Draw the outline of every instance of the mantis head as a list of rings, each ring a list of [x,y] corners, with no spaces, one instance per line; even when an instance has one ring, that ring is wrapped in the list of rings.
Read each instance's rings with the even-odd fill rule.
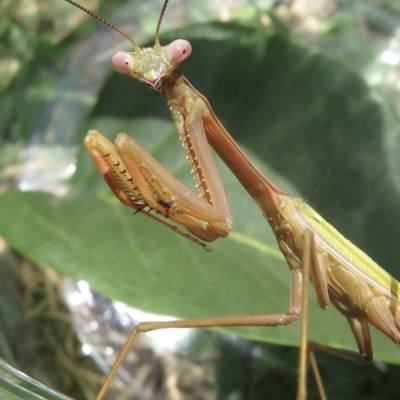
[[[166,46],[161,46],[157,39],[154,48],[146,48],[142,49],[136,46],[135,52],[118,52],[112,59],[112,64],[115,71],[132,76],[134,78],[147,84],[153,89],[160,90],[162,80],[167,77],[174,70],[184,61],[190,56],[192,47],[189,42],[183,39],[179,39]]]

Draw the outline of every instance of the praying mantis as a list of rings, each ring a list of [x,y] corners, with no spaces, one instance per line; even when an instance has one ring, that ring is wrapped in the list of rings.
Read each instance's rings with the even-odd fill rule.
[[[324,309],[331,303],[347,318],[361,353],[332,349],[313,343],[310,348],[326,351],[365,364],[372,360],[372,348],[368,324],[372,324],[395,342],[399,344],[398,282],[347,240],[301,199],[293,199],[260,173],[229,135],[214,114],[206,98],[196,91],[176,69],[191,53],[190,43],[178,40],[162,48],[157,37],[167,4],[166,0],[156,30],[156,43],[154,49],[141,49],[125,33],[113,27],[133,44],[135,53],[118,53],[113,59],[113,65],[116,70],[146,83],[153,89],[161,92],[165,98],[195,177],[202,198],[195,195],[164,170],[140,145],[127,135],[119,135],[114,145],[96,131],[90,131],[85,140],[85,145],[95,164],[116,196],[122,203],[154,219],[194,242],[206,248],[204,241],[208,242],[228,235],[232,227],[232,220],[227,201],[208,144],[212,146],[256,202],[276,235],[279,247],[286,259],[290,269],[292,289],[289,310],[286,314],[240,316],[140,324],[133,331],[97,398],[102,399],[136,335],[141,332],[174,327],[257,326],[276,326],[294,323],[302,311],[302,327],[299,369],[298,399],[307,399],[305,372],[308,353],[314,369],[313,353],[308,350],[307,334],[308,288],[309,276],[314,285],[318,303]],[[189,234],[174,225],[170,221],[187,228]],[[89,11],[71,1],[66,0],[89,13]]]

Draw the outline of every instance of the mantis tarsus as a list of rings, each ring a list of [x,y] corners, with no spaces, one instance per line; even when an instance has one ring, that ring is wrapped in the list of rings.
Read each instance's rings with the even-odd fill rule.
[[[124,204],[155,219],[198,244],[228,235],[232,227],[232,219],[219,176],[209,149],[210,144],[256,202],[273,230],[281,250],[289,265],[291,277],[291,296],[288,312],[281,314],[250,315],[165,322],[142,323],[135,327],[96,399],[102,399],[136,335],[141,332],[174,327],[257,326],[273,326],[286,325],[295,321],[303,311],[297,399],[306,399],[306,361],[309,354],[317,378],[313,352],[308,350],[307,335],[307,286],[310,278],[314,285],[318,304],[324,309],[331,303],[347,318],[359,348],[359,353],[332,349],[313,343],[311,348],[335,354],[363,364],[371,362],[373,354],[368,323],[372,324],[396,343],[400,341],[400,326],[398,282],[347,240],[301,199],[292,198],[277,187],[255,167],[230,136],[214,114],[209,103],[175,68],[190,55],[191,47],[187,41],[179,40],[161,48],[158,37],[161,21],[169,0],[165,0],[156,31],[155,48],[141,49],[128,35],[98,17],[93,15],[126,37],[134,45],[135,53],[119,53],[113,57],[113,69],[142,81],[163,94],[197,182],[201,198],[195,195],[161,167],[140,145],[127,135],[119,135],[114,145],[96,131],[90,131],[85,140],[85,145],[91,157],[117,198]],[[191,234],[181,231],[167,220],[183,225]],[[66,0],[92,15],[91,12],[71,1]],[[321,387],[321,397],[326,398]]]

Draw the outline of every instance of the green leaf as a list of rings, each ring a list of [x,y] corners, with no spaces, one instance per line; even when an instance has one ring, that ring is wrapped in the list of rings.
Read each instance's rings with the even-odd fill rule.
[[[49,388],[37,381],[28,377],[27,375],[15,369],[0,359],[0,398],[3,400],[15,400],[19,399],[28,400],[68,400],[69,398]]]
[[[236,229],[228,238],[212,244],[213,252],[209,253],[139,214],[133,216],[131,210],[120,205],[104,185],[100,198],[92,193],[90,182],[72,195],[61,199],[42,193],[9,192],[0,198],[0,209],[7,210],[19,203],[19,219],[25,223],[12,224],[12,214],[3,212],[0,218],[0,227],[9,227],[2,234],[22,252],[40,264],[52,267],[76,280],[87,280],[97,290],[109,297],[147,311],[185,318],[270,312],[275,313],[285,312],[288,305],[290,289],[288,268],[276,246],[276,242],[266,223],[259,224],[261,213],[227,169],[218,162],[236,219]],[[138,121],[125,126],[135,132],[135,137],[180,178],[185,179],[186,162],[184,157],[179,157],[181,150],[170,124],[152,119]],[[311,328],[311,338],[322,343],[352,347],[353,339],[344,319],[333,309],[323,313],[313,302]],[[299,336],[298,325],[294,324],[288,327],[272,329],[254,328],[237,328],[228,330],[244,337],[284,344],[297,345]],[[121,121],[107,120],[96,120],[96,125],[100,130],[121,127]],[[293,192],[281,178],[275,176],[274,181]],[[26,232],[36,232],[30,236]]]

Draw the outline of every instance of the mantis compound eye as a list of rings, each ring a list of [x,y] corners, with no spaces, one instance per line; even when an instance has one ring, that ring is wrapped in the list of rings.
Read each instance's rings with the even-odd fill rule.
[[[172,65],[178,65],[184,61],[190,56],[192,49],[191,45],[188,41],[181,39],[179,39],[172,42],[172,43],[167,46],[167,55],[168,59]]]
[[[121,52],[116,54],[116,55],[112,57],[112,65],[115,71],[116,71],[123,74],[130,74],[132,70],[133,61],[131,56],[129,53],[125,52]]]

